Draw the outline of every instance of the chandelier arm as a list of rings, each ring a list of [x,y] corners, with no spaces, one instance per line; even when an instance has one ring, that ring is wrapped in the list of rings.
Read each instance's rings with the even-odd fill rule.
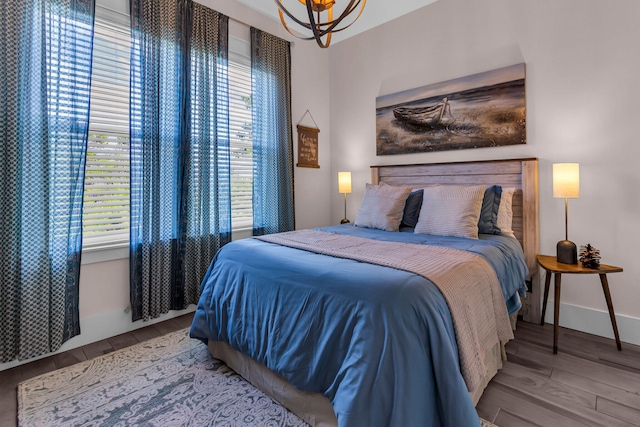
[[[281,20],[283,19],[282,14],[283,11],[291,20],[300,25],[310,30],[311,28],[310,24],[302,21],[296,17],[286,9],[280,0],[274,0],[278,7],[281,16]]]
[[[317,43],[321,48],[325,48],[329,46],[332,38],[332,33],[342,31],[348,28],[355,23],[361,15],[366,4],[366,0],[351,0],[337,19],[333,20],[332,8],[327,8],[328,16],[328,22],[320,22],[322,12],[318,11],[317,21],[313,14],[313,0],[305,0],[304,2],[307,8],[307,12],[309,19],[308,23],[302,21],[289,12],[283,4],[281,0],[274,0],[279,10],[279,14],[281,22],[287,32],[298,39],[307,40],[311,40],[315,39]],[[288,26],[284,14],[294,22],[306,29],[312,31],[314,37],[302,37],[294,34]],[[360,10],[353,21],[341,28],[335,28],[348,16],[358,8],[360,5]],[[321,41],[326,35],[326,41]]]
[[[320,35],[314,18],[313,11],[311,3],[311,0],[306,0],[306,3],[309,20],[309,23],[315,39],[318,45],[322,48],[326,48],[329,46],[331,38],[331,34],[328,32],[327,41],[323,42]],[[328,12],[330,17],[332,16],[332,12],[330,8]]]
[[[341,15],[336,20],[332,20],[325,23],[320,23],[316,25],[319,29],[323,27],[328,26],[326,29],[319,30],[320,37],[330,33],[335,32],[339,32],[344,30],[348,28],[355,23],[362,13],[366,4],[366,0],[352,0],[350,4],[356,2],[351,9],[345,9]],[[361,2],[362,4],[359,13],[353,21],[347,25],[338,29],[334,28],[339,25]]]
[[[350,0],[350,2],[345,9],[339,18],[335,20],[331,20],[332,18],[326,23],[317,22],[313,19],[310,18],[310,22],[314,22],[316,27],[332,26],[331,30],[343,20],[347,16],[355,10],[361,2],[363,3],[358,15],[354,21],[358,19],[362,12],[366,3],[366,0]],[[286,9],[281,0],[274,0],[280,11],[284,12],[291,20],[311,31],[312,24],[303,22]],[[327,31],[326,29],[321,31]]]
[[[319,32],[320,35],[324,35],[328,33],[336,33],[344,30],[348,28],[355,23],[360,16],[363,10],[367,0],[362,0],[362,6],[359,13],[354,20],[347,25],[339,29],[335,29],[335,26],[339,25],[342,20],[349,14],[342,16],[335,20],[330,22],[318,24],[322,27],[330,24],[334,26],[320,31]]]
[[[339,25],[341,21],[354,11],[361,2],[363,0],[350,0],[349,4],[345,8],[340,16],[335,20],[330,19],[325,23],[319,24],[322,26],[328,25],[330,30],[334,30],[335,26]]]
[[[330,31],[327,35],[326,41],[325,43],[325,47],[328,47],[330,44],[332,38],[332,34]],[[333,15],[332,13],[332,9],[329,9],[328,12],[328,19],[331,20],[332,20]]]
[[[307,41],[314,40],[315,40],[315,37],[303,37],[299,36],[291,31],[289,27],[287,25],[283,15],[282,11],[279,11],[281,22],[286,31],[291,35],[299,39]]]

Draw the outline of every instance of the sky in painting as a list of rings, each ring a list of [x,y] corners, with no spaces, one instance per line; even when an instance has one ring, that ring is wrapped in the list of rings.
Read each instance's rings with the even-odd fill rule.
[[[444,94],[449,94],[463,91],[468,89],[494,85],[498,83],[506,82],[525,78],[525,64],[522,63],[502,68],[434,84],[378,97],[376,99],[376,108],[381,108],[431,97]]]

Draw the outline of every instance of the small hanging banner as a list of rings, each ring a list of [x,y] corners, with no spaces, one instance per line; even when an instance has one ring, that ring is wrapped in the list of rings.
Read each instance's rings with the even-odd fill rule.
[[[297,167],[320,168],[318,164],[318,135],[320,131],[319,129],[297,125],[298,135],[298,160]]]

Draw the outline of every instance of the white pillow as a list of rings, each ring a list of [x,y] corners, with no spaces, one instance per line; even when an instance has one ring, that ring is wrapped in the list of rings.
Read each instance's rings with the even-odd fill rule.
[[[406,200],[411,191],[411,187],[395,187],[382,183],[379,185],[366,184],[366,191],[357,215],[355,222],[355,226],[379,229],[389,231],[399,231],[399,227],[403,214]]]
[[[465,186],[444,185],[424,188],[423,203],[414,233],[461,237],[478,239],[478,222],[486,186]]]
[[[500,234],[508,236],[515,237],[512,227],[513,212],[512,207],[512,201],[515,188],[503,188],[499,207],[498,211],[497,222],[497,226],[500,230]]]

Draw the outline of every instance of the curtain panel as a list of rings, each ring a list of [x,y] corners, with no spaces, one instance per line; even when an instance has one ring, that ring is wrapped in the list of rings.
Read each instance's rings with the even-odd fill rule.
[[[291,112],[291,62],[290,43],[258,29],[251,27],[252,106],[254,175],[253,173],[253,235],[261,235],[289,231],[295,229],[294,212],[293,143]]]
[[[0,311],[0,363],[26,359],[55,351],[68,339],[80,333],[78,310],[78,287],[82,240],[82,207],[88,128],[94,12],[94,0],[2,0],[0,7],[0,91],[2,98],[0,105],[0,228],[2,280],[0,286],[3,307]]]
[[[228,84],[226,78],[226,67],[228,55],[228,18],[191,0],[131,0],[132,37],[130,118],[131,122],[131,173],[130,293],[133,320],[154,318],[173,309],[183,309],[199,300],[200,284],[212,259],[219,248],[230,240],[231,230],[229,160],[228,121]]]

